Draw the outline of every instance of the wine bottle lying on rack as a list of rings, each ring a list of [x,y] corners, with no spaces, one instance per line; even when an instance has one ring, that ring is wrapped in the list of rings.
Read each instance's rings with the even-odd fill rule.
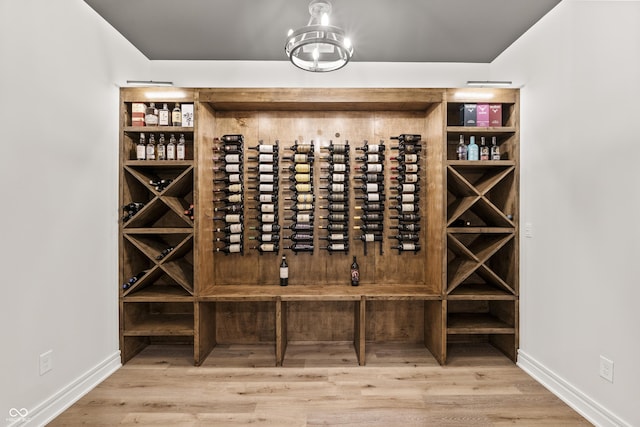
[[[258,145],[252,147],[248,146],[247,149],[254,150],[258,151],[259,153],[270,154],[277,153],[278,151],[278,147],[279,143],[277,140],[274,145],[262,144],[264,143],[260,140]]]
[[[283,199],[291,201],[295,200],[298,203],[313,203],[315,198],[313,194],[309,193],[301,193],[303,194],[298,194],[294,197],[286,197]]]
[[[224,134],[226,135],[222,135],[219,139],[224,142],[238,142],[242,143],[244,140],[244,138],[242,134]]]
[[[406,165],[401,165],[389,168],[393,171],[396,171],[402,173],[417,173],[419,170],[419,165],[415,164],[404,164]]]
[[[421,134],[399,134],[401,135],[389,137],[391,138],[389,139],[396,140],[397,140],[401,142],[416,142],[421,141]]]
[[[248,160],[251,161],[257,161],[260,163],[274,163],[278,161],[278,155],[277,153],[269,154],[263,153],[265,154],[260,154],[257,156],[248,156]]]
[[[418,162],[418,155],[416,154],[401,154],[399,155],[394,157],[390,157],[390,160],[395,160],[406,163],[414,163]]]
[[[276,166],[272,163],[262,163],[256,166],[248,166],[246,169],[251,172],[268,173],[273,173],[277,174],[278,171]]]
[[[305,211],[313,211],[314,207],[312,203],[296,203],[296,204],[289,206],[285,206],[284,209],[287,210],[298,211],[296,212]]]
[[[391,186],[390,189],[398,191],[402,193],[414,193],[419,190],[419,186],[418,184],[410,183],[402,183],[395,186]]]
[[[242,146],[240,145],[236,145],[228,144],[230,145],[214,146],[212,151],[217,152],[224,152],[228,154],[239,154],[243,152]]]
[[[341,192],[342,193],[333,193],[326,196],[319,196],[319,199],[327,200],[331,202],[348,202],[348,198],[345,194]]]
[[[409,203],[401,203],[403,204],[390,206],[390,209],[394,209],[400,212],[407,213],[415,213],[419,211],[419,207],[417,204]]]
[[[283,156],[282,159],[285,160],[292,161],[295,163],[312,163],[314,160],[314,156],[305,154],[295,154],[292,156]]]
[[[365,145],[361,147],[357,147],[354,149],[362,151],[366,153],[379,153],[384,152],[385,148],[385,146],[383,142],[381,140],[380,144],[370,144],[369,145],[367,141],[365,141]]]
[[[376,153],[372,154],[367,154],[363,156],[357,156],[354,160],[370,163],[379,163],[384,162],[385,156],[384,158],[384,154],[380,153]]]
[[[420,219],[420,215],[411,213],[408,214],[392,215],[389,216],[390,219],[397,219],[401,221],[407,221],[412,222],[419,221]]]
[[[288,236],[284,236],[283,239],[292,240],[297,242],[302,241],[313,241],[314,236],[313,235],[313,234],[295,232],[295,233],[292,234]]]
[[[335,164],[343,164],[348,163],[349,159],[348,153],[344,153],[346,154],[332,154],[328,156],[322,158],[322,160],[331,162]]]
[[[404,242],[394,246],[391,246],[391,248],[397,250],[401,252],[404,251],[409,251],[416,252],[420,250],[420,246],[419,244],[411,243],[404,243]]]
[[[259,245],[251,247],[251,249],[256,249],[261,252],[278,252],[279,250],[279,245],[276,243],[263,243]]]
[[[261,242],[277,242],[281,239],[279,234],[261,234],[257,236],[251,236],[247,239],[252,240],[257,240]]]
[[[320,226],[317,228],[322,229],[326,229],[332,232],[347,231],[348,231],[348,226],[346,223],[342,222],[332,222],[325,226]]]
[[[354,240],[360,240],[366,242],[382,241],[383,240],[383,236],[382,234],[370,233],[366,233],[356,237],[355,236]]]
[[[122,289],[125,290],[129,289],[129,288],[143,277],[150,270],[144,270],[140,272],[131,277],[122,285]]]
[[[240,233],[235,233],[233,234],[229,234],[222,238],[217,238],[216,237],[215,242],[223,242],[229,244],[238,243],[242,243],[242,234]]]
[[[307,243],[299,243],[297,242],[287,247],[284,248],[290,250],[291,250],[295,252],[313,252],[314,248],[313,244]]]
[[[387,199],[390,200],[396,200],[402,203],[414,203],[419,201],[420,199],[418,195],[411,193],[403,193],[401,194],[396,196],[392,196]]]
[[[295,140],[294,145],[293,145],[287,148],[297,153],[314,153],[314,144],[312,140],[310,144],[304,144],[298,143],[298,140]]]
[[[241,223],[234,223],[221,228],[217,228],[213,231],[220,233],[229,233],[233,234],[242,233],[244,228],[243,224]]]
[[[224,162],[228,164],[233,163],[242,163],[242,158],[243,157],[238,154],[227,154],[227,155],[220,157],[222,156],[213,156],[213,158],[212,158],[214,162]]]
[[[327,251],[334,252],[348,252],[349,250],[349,244],[346,242],[342,242],[338,243],[335,242],[331,243],[326,246],[320,246],[320,249],[329,250]]]
[[[376,232],[383,231],[384,228],[382,223],[366,223],[356,226],[353,227],[354,230],[361,230],[367,232]]]
[[[345,181],[345,183],[331,183],[327,186],[320,186],[319,188],[322,190],[328,190],[333,193],[342,193],[348,190],[348,182]]]
[[[216,252],[224,252],[225,254],[238,253],[242,253],[243,251],[243,245],[240,243],[234,243],[236,244],[231,244],[227,246],[225,246],[221,248],[216,248]]]
[[[253,226],[249,227],[250,230],[254,230],[262,232],[263,234],[268,233],[275,233],[279,232],[281,228],[280,225],[271,223],[265,223],[258,227]]]
[[[242,223],[244,220],[244,216],[241,214],[228,214],[222,217],[213,217],[214,222],[215,221],[223,221],[227,223],[232,224]]]
[[[367,202],[380,202],[384,200],[384,196],[378,193],[363,193],[365,194],[359,196],[355,196],[356,201],[357,200],[363,200]]]
[[[338,241],[338,242],[343,241],[348,241],[349,237],[348,234],[338,233],[332,233],[327,236],[319,236],[320,241],[321,240]]]
[[[175,248],[174,246],[170,246],[162,250],[160,254],[156,256],[156,260],[161,260],[165,258],[168,254],[172,252]]]
[[[296,232],[301,231],[313,231],[313,224],[309,223],[301,222],[297,222],[290,225],[286,225],[282,228],[287,229],[289,229]]]
[[[231,184],[227,186],[227,187],[214,189],[213,192],[216,193],[223,192],[227,194],[234,193],[242,193],[243,191],[243,187],[241,183],[234,183],[236,184]]]
[[[252,186],[248,187],[249,189],[258,191],[261,193],[277,193],[278,189],[278,184],[276,183],[260,183],[260,184],[256,186]]]
[[[345,141],[345,144],[334,144],[330,141],[330,145],[325,147],[321,147],[322,149],[327,150],[331,153],[346,154],[348,154],[349,150],[349,145],[348,141]]]
[[[355,220],[361,220],[367,222],[382,222],[384,219],[384,215],[379,213],[368,213],[366,214],[357,216],[353,216]]]
[[[411,233],[406,233],[408,234],[403,234],[393,235],[389,236],[389,238],[394,239],[401,241],[408,241],[415,242],[419,241],[419,235]]]
[[[400,224],[393,226],[388,227],[391,229],[396,229],[400,231],[419,231],[420,229],[420,224],[416,223],[400,223]]]

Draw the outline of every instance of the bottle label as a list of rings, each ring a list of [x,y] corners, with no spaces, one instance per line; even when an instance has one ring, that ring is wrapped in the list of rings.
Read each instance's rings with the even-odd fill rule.
[[[230,223],[240,223],[241,221],[241,215],[237,214],[229,214],[225,216],[225,222]]]
[[[308,174],[296,174],[294,177],[295,181],[298,182],[310,182],[310,175]]]
[[[344,184],[332,184],[332,188],[331,186],[332,192],[338,193],[340,193],[344,192]]]
[[[346,170],[346,165],[344,164],[334,164],[333,167],[334,172],[345,172]]]
[[[137,160],[145,160],[146,158],[146,147],[143,145],[138,145],[136,151]]]
[[[332,157],[332,161],[337,164],[344,163],[345,163],[345,155],[341,154],[334,154]]]
[[[295,171],[301,173],[309,173],[310,171],[310,165],[308,164],[296,164],[295,167]]]
[[[146,149],[146,152],[147,160],[155,160],[155,146],[149,145],[148,145]]]
[[[379,202],[380,200],[380,194],[378,193],[368,193],[367,196],[367,200],[371,202]]]
[[[273,230],[273,224],[264,224],[262,227],[262,232],[265,233],[271,233]]]
[[[332,250],[338,251],[343,250],[345,250],[345,245],[342,243],[334,243],[330,245],[329,244],[329,249]]]
[[[402,204],[401,207],[402,212],[414,212],[415,210],[415,205],[413,204]]]
[[[273,153],[274,151],[274,146],[272,145],[259,144],[259,152],[262,153]]]
[[[367,184],[366,185],[366,192],[369,193],[377,193],[378,191],[378,186],[377,184],[373,184],[369,183]]]
[[[329,240],[339,240],[337,241],[345,240],[344,238],[344,234],[340,233],[329,234]]]
[[[261,221],[267,223],[271,223],[275,222],[275,215],[271,214],[262,214],[261,217]]]
[[[233,245],[229,245],[229,253],[240,253],[241,251],[241,245],[239,244],[231,244]]]
[[[260,174],[259,176],[260,182],[266,183],[270,183],[274,182],[274,175],[272,174]]]
[[[415,250],[415,244],[411,243],[402,243],[400,246],[401,249],[403,250],[410,251]]]
[[[402,194],[401,198],[403,203],[408,202],[413,203],[415,200],[415,195],[413,194]]]
[[[172,114],[172,125],[176,126],[180,126],[181,124],[181,113],[178,109],[178,111],[173,111]]]
[[[418,171],[418,165],[416,164],[409,164],[405,165],[405,171],[409,173],[417,173]]]
[[[272,234],[262,234],[261,238],[263,242],[271,242],[272,240]],[[267,246],[265,245],[260,245],[263,246]],[[272,246],[274,245],[269,245]]]
[[[273,213],[275,210],[275,205],[273,204],[262,204],[261,207],[261,212],[268,213]]]
[[[228,191],[234,193],[238,193],[242,192],[242,188],[241,184],[233,184],[228,187]]]
[[[230,225],[230,233],[241,233],[242,231],[242,224],[234,224]]]
[[[167,110],[161,110],[159,111],[158,124],[161,126],[168,126],[169,124],[169,111]]]
[[[231,174],[229,175],[228,176],[228,181],[232,183],[237,183],[241,182],[240,176],[242,175],[238,174]]]
[[[237,154],[230,154],[225,156],[225,162],[228,163],[240,163],[240,156]]]
[[[332,175],[332,181],[335,182],[344,182],[345,180],[345,175],[343,174],[337,173]]]
[[[379,152],[380,150],[380,146],[377,144],[373,144],[368,146],[368,152],[373,152],[371,153]]]
[[[232,243],[240,243],[241,241],[241,234],[232,234],[230,235],[229,236],[229,242]]]
[[[167,160],[175,160],[175,145],[170,144],[170,145],[167,146]]]
[[[260,194],[259,199],[260,202],[263,203],[271,203],[273,198],[273,195],[271,194]]]
[[[230,164],[225,166],[225,171],[229,173],[238,173],[240,172],[240,168],[239,164]]]
[[[313,195],[309,194],[301,194],[297,196],[297,202],[302,203],[309,203],[313,202]]]
[[[242,201],[242,195],[238,194],[233,194],[228,197],[228,201],[231,203],[241,203]]]
[[[414,183],[418,181],[418,175],[416,174],[409,174],[405,175],[405,181],[410,183]]]
[[[415,193],[416,189],[416,188],[415,184],[403,184],[401,185],[402,189],[402,192],[405,193]]]
[[[184,160],[185,158],[185,147],[180,145],[177,148],[177,159],[180,160]]]
[[[368,154],[367,157],[367,162],[376,163],[381,161],[380,156],[377,154]]]
[[[280,279],[288,279],[289,274],[288,267],[280,267]]]
[[[371,242],[375,241],[375,235],[370,233],[368,233],[364,235],[364,241],[367,242]]]
[[[373,173],[382,172],[383,169],[382,164],[368,164],[367,167],[367,172]]]
[[[355,284],[359,283],[359,270],[356,268],[351,268],[351,282]]]
[[[407,154],[404,159],[405,163],[416,163],[418,160],[418,156],[415,154]]]
[[[311,187],[310,184],[297,184],[295,187],[297,192],[309,192],[311,191]]]
[[[263,172],[272,173],[273,171],[273,164],[260,164],[259,167],[259,172]]]
[[[303,163],[307,162],[307,155],[305,154],[295,154],[294,157],[294,163]]]
[[[261,192],[270,193],[274,191],[274,187],[273,184],[260,184],[259,187],[259,192]]]
[[[296,222],[310,222],[310,215],[308,214],[297,214],[296,217]]]
[[[259,157],[259,162],[270,163],[274,162],[274,158],[273,154],[260,154]]]

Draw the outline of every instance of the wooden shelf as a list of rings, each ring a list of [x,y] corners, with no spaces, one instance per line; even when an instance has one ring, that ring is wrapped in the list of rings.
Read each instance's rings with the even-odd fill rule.
[[[193,314],[148,314],[138,319],[130,325],[126,325],[124,336],[194,336],[194,319]]]
[[[189,302],[193,301],[193,297],[180,286],[153,285],[145,288],[137,292],[132,293],[123,298],[127,302]]]
[[[129,133],[152,133],[179,134],[181,133],[186,134],[194,132],[194,127],[163,126],[125,126],[122,131]]]
[[[469,135],[499,135],[512,134],[516,132],[516,128],[511,126],[499,127],[487,127],[453,126],[447,126],[446,131],[450,133]]]
[[[508,324],[489,314],[479,313],[455,313],[449,315],[447,321],[447,334],[511,334],[515,333],[515,328]]]

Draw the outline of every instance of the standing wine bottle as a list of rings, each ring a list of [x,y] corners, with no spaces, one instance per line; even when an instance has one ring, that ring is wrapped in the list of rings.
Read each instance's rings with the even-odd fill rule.
[[[137,160],[146,160],[146,140],[145,135],[144,133],[140,133],[139,139],[138,143],[136,147],[136,156]]]
[[[353,256],[353,261],[350,268],[351,284],[353,286],[359,286],[360,278],[359,266],[357,262],[356,256]]]
[[[287,286],[288,284],[289,273],[289,269],[288,265],[286,261],[286,256],[284,255],[283,254],[282,259],[280,265],[279,272],[280,286]]]
[[[170,122],[170,114],[167,103],[164,103],[162,108],[158,111],[158,125],[161,126],[168,126]]]

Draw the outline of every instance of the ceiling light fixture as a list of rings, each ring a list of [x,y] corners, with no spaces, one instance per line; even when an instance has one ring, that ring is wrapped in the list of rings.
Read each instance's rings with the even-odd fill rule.
[[[163,81],[143,80],[127,80],[126,84],[134,86],[153,87],[169,87],[173,86],[173,82],[169,81]]]
[[[467,81],[467,86],[472,87],[506,87],[512,85],[512,81]]]
[[[354,50],[350,39],[341,28],[329,25],[329,18],[332,8],[331,3],[327,0],[312,0],[309,4],[309,10],[311,17],[307,25],[295,31],[289,30],[285,47],[285,51],[291,62],[300,69],[313,72],[325,72],[337,70],[345,66],[352,57]]]

